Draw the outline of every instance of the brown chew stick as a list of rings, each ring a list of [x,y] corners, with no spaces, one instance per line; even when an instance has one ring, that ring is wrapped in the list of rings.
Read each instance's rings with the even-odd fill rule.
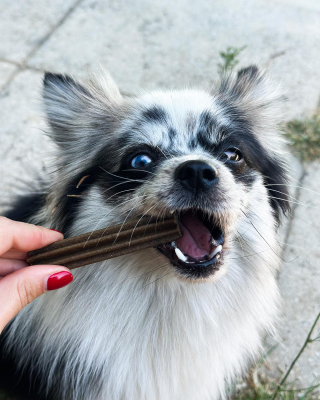
[[[43,248],[29,252],[27,262],[32,265],[47,264],[58,265],[62,265],[71,269],[127,254],[143,249],[174,241],[179,238],[181,234],[178,223],[175,217],[172,217],[159,220],[155,218],[145,217],[136,219],[123,224],[121,224],[62,240],[51,244]]]

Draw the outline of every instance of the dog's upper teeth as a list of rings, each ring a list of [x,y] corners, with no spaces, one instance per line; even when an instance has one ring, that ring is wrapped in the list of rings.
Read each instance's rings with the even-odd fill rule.
[[[222,245],[218,245],[220,246],[217,246],[213,252],[208,256],[211,258],[212,258],[218,253],[222,250]]]
[[[176,248],[176,244],[173,240],[173,242],[171,242],[171,246],[175,248]]]
[[[175,250],[175,252],[178,258],[183,261],[185,262],[187,261],[187,257],[182,253],[180,249],[176,247]]]

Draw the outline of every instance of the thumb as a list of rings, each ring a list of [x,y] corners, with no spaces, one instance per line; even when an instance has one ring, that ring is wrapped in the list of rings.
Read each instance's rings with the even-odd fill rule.
[[[73,276],[68,269],[60,266],[52,265],[47,265],[45,266],[33,266],[24,268],[4,277],[0,281],[0,333],[5,326],[20,310],[39,296],[49,290],[57,289],[67,285],[72,282]]]

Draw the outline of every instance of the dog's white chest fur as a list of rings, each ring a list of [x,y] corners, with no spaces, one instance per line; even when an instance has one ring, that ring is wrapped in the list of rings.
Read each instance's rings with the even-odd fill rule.
[[[48,379],[46,383],[49,389],[56,372],[56,364],[60,362],[59,357],[65,352],[66,367],[61,380],[62,398],[101,400],[137,399],[142,400],[193,400],[214,399],[224,394],[229,380],[246,367],[249,359],[254,358],[261,343],[261,332],[270,326],[274,317],[278,292],[273,273],[257,274],[249,263],[246,269],[234,264],[231,271],[217,282],[187,283],[164,273],[161,268],[150,277],[147,273],[144,280],[140,265],[153,260],[149,251],[147,256],[142,252],[133,256],[110,261],[107,266],[101,263],[100,267],[90,267],[77,270],[74,288],[66,288],[64,292],[50,293],[32,304],[32,314],[42,318],[33,347],[42,349],[38,361],[47,372]],[[155,259],[154,268],[161,266],[156,251],[152,250]],[[29,318],[29,312],[18,315],[17,327],[23,318]],[[24,332],[13,332],[17,341]]]

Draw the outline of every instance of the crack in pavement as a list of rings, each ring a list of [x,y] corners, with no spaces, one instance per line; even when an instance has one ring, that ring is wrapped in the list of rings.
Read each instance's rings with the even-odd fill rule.
[[[2,59],[1,61],[9,63],[17,66],[17,68],[9,77],[6,82],[2,87],[0,93],[0,97],[6,97],[8,94],[9,88],[11,84],[16,77],[21,71],[26,70],[43,71],[43,70],[28,66],[27,63],[38,51],[51,37],[64,23],[68,18],[84,0],[78,0],[73,3],[62,17],[56,22],[51,29],[38,43],[26,56],[21,63],[18,62],[16,63],[10,60]]]
[[[286,50],[279,51],[272,54],[271,54],[264,65],[266,69],[269,68],[269,67],[273,60],[286,54],[288,50],[291,50],[289,49],[284,49]]]

